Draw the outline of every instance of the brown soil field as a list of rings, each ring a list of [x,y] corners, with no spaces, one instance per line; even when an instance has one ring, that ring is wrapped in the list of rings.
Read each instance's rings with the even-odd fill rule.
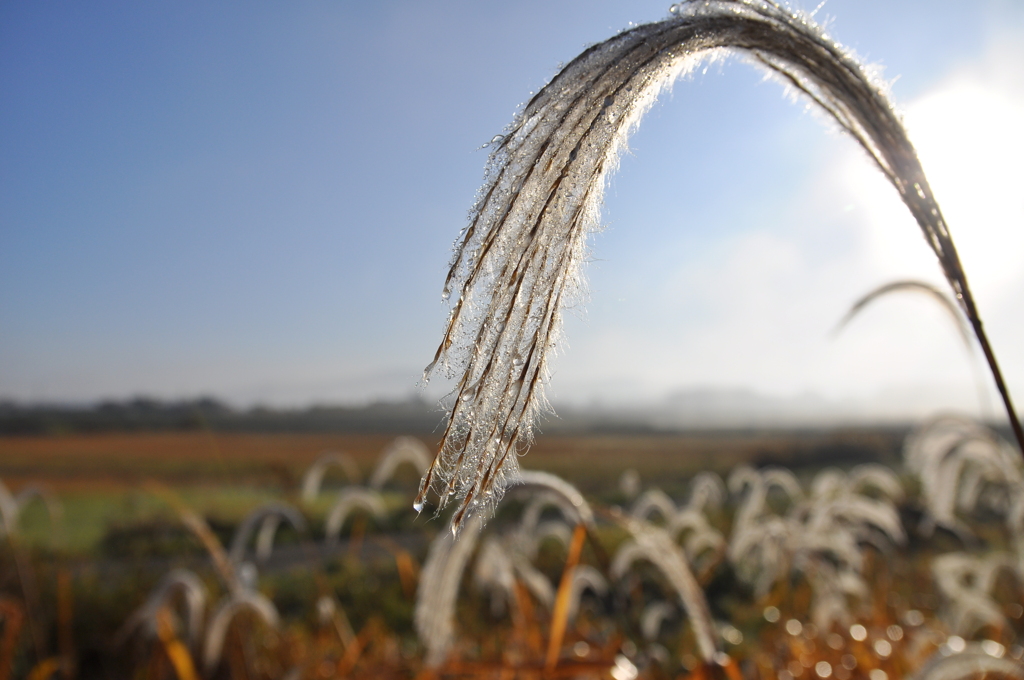
[[[67,484],[98,483],[134,483],[141,479],[154,477],[169,481],[252,481],[253,477],[273,477],[285,474],[299,474],[325,450],[346,451],[366,469],[392,437],[380,435],[256,434],[225,434],[202,432],[181,433],[144,433],[0,438],[0,476],[6,480],[43,479],[57,489]]]
[[[224,482],[293,486],[304,471],[323,451],[345,451],[368,474],[392,435],[342,434],[257,434],[186,432],[182,433],[136,433],[0,438],[0,476],[12,490],[29,481],[44,481],[56,490],[101,486],[133,485],[153,477],[169,483]],[[645,434],[541,435],[521,464],[529,468],[550,470],[579,484],[584,492],[599,493],[625,469],[632,468],[669,486],[676,479],[684,481],[700,470],[726,471],[739,463],[782,464],[792,468],[811,467],[889,459],[897,454],[904,432],[896,429],[787,432],[715,432],[655,435]],[[430,447],[437,446],[437,435],[420,438]]]

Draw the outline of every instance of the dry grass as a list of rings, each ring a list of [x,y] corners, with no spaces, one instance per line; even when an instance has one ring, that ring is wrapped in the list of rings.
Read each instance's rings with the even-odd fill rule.
[[[538,474],[534,491],[522,487],[504,501],[478,541],[458,539],[464,550],[456,570],[446,570],[447,596],[431,599],[429,541],[453,542],[442,522],[418,521],[410,507],[415,474],[383,482],[388,517],[366,515],[346,525],[340,544],[330,547],[322,537],[330,502],[304,504],[301,514],[313,532],[306,538],[282,524],[266,561],[251,549],[225,557],[232,530],[300,498],[301,474],[289,488],[268,477],[259,498],[237,499],[237,514],[195,512],[218,493],[218,483],[208,483],[199,495],[179,478],[173,488],[149,485],[166,518],[196,536],[185,552],[167,552],[152,535],[153,554],[113,559],[96,546],[85,552],[12,542],[20,551],[22,570],[34,584],[34,620],[26,622],[25,600],[8,565],[0,564],[0,653],[14,658],[15,678],[34,671],[62,671],[69,677],[185,678],[311,679],[337,677],[509,678],[604,677],[787,678],[828,663],[834,677],[872,680],[867,671],[883,670],[894,679],[922,666],[955,629],[946,620],[946,608],[933,579],[934,557],[965,547],[945,533],[924,538],[914,518],[927,498],[912,491],[899,507],[911,545],[858,532],[877,514],[858,511],[888,500],[881,496],[856,499],[843,491],[874,468],[857,468],[847,476],[804,468],[797,480],[780,469],[762,473],[766,484],[787,486],[788,501],[766,487],[752,516],[750,491],[735,483],[723,506],[693,499],[695,474],[680,475],[676,461],[699,451],[724,467],[760,457],[821,460],[820,448],[856,438],[851,435],[710,433],[705,435],[541,440],[538,459],[564,465],[598,492],[588,498],[599,520],[596,529],[572,531],[579,518],[574,491],[555,478]],[[675,521],[699,513],[702,527],[731,542],[751,540],[739,517],[795,527],[781,556],[790,562],[759,592],[741,582],[742,571],[723,550],[691,545],[695,523]],[[970,596],[997,601],[1000,615],[970,634],[1007,657],[1015,652],[1024,608],[1024,591],[1014,579],[1000,578]],[[639,479],[667,490],[666,512],[645,523],[610,507],[631,505],[632,492],[614,488],[626,466],[640,468]],[[179,596],[146,600],[167,573],[191,583],[216,643],[198,644]],[[120,483],[160,466],[160,456],[125,457],[125,451],[162,450],[167,436],[110,437],[124,446],[96,449],[108,462],[133,461]],[[273,435],[261,448],[277,454],[248,462],[256,471],[269,462],[315,460],[323,438]],[[819,579],[836,549],[870,590],[843,603]],[[1016,549],[1013,541],[995,533],[987,509],[970,506],[959,516],[984,543],[1005,551]],[[509,581],[490,579],[506,606],[495,614],[493,594],[477,589],[476,565],[488,548]],[[65,438],[42,438],[33,447],[60,456],[79,447]],[[958,663],[977,655],[1016,673],[1016,662],[967,645]],[[861,433],[859,441],[880,443],[874,458],[891,460],[892,435]],[[417,598],[435,603],[419,635],[413,633],[413,608]],[[579,596],[574,587],[576,570],[608,587]],[[443,643],[432,657],[427,642],[438,620],[447,620]],[[121,647],[112,642],[134,609],[140,614]],[[814,538],[849,531],[854,541],[839,544]],[[828,624],[820,614],[823,601],[841,617]],[[683,610],[704,612],[696,629]],[[375,462],[359,455],[364,479]],[[589,454],[601,465],[578,472]],[[859,639],[850,622],[865,626],[866,640]],[[238,469],[249,486],[261,476]],[[918,449],[924,434],[915,433],[908,450]],[[248,448],[234,447],[240,467]],[[238,485],[226,477],[222,483],[233,494]],[[962,484],[976,483],[966,467]],[[701,566],[680,581],[689,564]],[[59,494],[72,509],[72,492]],[[390,450],[384,437],[377,456]]]

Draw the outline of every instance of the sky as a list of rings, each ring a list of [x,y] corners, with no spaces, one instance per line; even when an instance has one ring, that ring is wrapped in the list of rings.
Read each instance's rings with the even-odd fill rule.
[[[166,399],[211,395],[238,405],[354,404],[416,395],[418,375],[432,357],[447,314],[441,289],[452,247],[481,181],[488,152],[480,147],[509,123],[521,104],[581,50],[632,24],[665,18],[668,1],[348,2],[16,3],[0,0],[0,397],[27,402],[82,402],[144,394]],[[592,238],[587,304],[570,311],[548,393],[555,404],[647,404],[696,390],[748,391],[780,399],[815,395],[865,419],[949,409],[993,410],[994,390],[940,308],[908,293],[880,300],[835,337],[831,330],[860,294],[895,279],[944,280],[913,219],[855,145],[777,83],[738,58],[726,57],[676,83],[644,119],[607,190],[601,231]],[[1010,388],[1024,401],[1024,131],[1024,5],[1007,0],[977,2],[829,0],[814,14],[840,42],[883,69],[948,221]]]

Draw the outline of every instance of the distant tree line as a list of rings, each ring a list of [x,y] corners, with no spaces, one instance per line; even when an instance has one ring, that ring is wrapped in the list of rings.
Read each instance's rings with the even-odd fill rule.
[[[430,433],[437,428],[444,415],[435,406],[419,397],[404,401],[372,403],[364,406],[316,406],[298,409],[279,409],[264,407],[237,409],[209,397],[178,401],[164,401],[143,397],[120,401],[105,401],[89,405],[21,404],[11,401],[0,401],[0,436],[153,431],[283,432]]]

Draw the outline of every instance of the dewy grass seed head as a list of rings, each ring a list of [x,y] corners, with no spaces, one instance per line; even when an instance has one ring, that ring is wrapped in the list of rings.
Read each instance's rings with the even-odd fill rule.
[[[899,194],[921,228],[986,356],[1019,442],[1024,440],[947,226],[909,138],[881,82],[850,53],[827,36],[809,15],[763,0],[701,0],[674,4],[666,20],[632,28],[585,50],[533,97],[503,135],[495,136],[479,198],[458,241],[443,292],[453,305],[443,338],[423,378],[440,369],[457,381],[440,449],[423,478],[416,507],[421,509],[427,492],[434,488],[443,506],[455,496],[459,500],[451,525],[456,531],[470,514],[491,508],[507,486],[518,478],[518,455],[530,446],[535,418],[547,405],[544,394],[549,361],[559,339],[562,308],[579,298],[584,285],[581,273],[589,233],[597,227],[605,183],[629,135],[663,89],[703,60],[727,49],[748,59],[812,101],[861,146]]]

